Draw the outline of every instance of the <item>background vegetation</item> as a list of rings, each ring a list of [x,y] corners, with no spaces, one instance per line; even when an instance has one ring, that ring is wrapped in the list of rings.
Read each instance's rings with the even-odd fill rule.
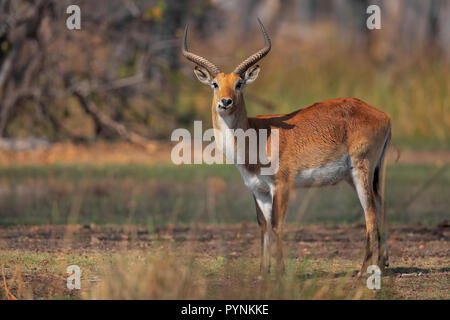
[[[168,140],[174,128],[192,126],[193,120],[203,120],[210,125],[210,92],[194,80],[191,63],[180,56],[180,40],[185,24],[190,23],[190,47],[228,71],[254,50],[263,44],[256,22],[257,15],[263,20],[273,41],[273,51],[262,61],[263,71],[259,80],[247,89],[249,114],[288,112],[324,99],[346,96],[357,97],[390,114],[393,119],[394,141],[398,145],[426,148],[449,148],[450,40],[450,4],[444,0],[352,1],[280,1],[274,0],[218,1],[200,0],[178,1],[58,1],[46,0],[26,1],[1,0],[0,6],[0,137],[42,137],[52,141],[70,140],[75,142],[124,139],[143,144],[146,139]],[[79,4],[82,14],[82,30],[71,30],[65,28],[68,4]],[[378,4],[381,8],[382,29],[370,31],[366,27],[368,4]]]

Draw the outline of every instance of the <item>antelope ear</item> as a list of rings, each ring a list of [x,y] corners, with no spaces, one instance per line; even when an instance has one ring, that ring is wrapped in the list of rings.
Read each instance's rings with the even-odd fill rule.
[[[251,83],[257,79],[260,69],[259,65],[256,65],[251,67],[245,72],[244,76],[244,80],[246,84]]]
[[[212,78],[208,70],[205,68],[199,66],[195,66],[194,70],[194,74],[195,74],[199,81],[205,84],[210,85],[212,84]]]

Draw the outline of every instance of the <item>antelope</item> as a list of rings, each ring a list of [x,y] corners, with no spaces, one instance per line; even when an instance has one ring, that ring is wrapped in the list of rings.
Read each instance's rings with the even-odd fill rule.
[[[385,113],[356,98],[340,98],[321,101],[287,114],[267,115],[248,117],[243,94],[244,87],[257,79],[260,69],[256,63],[269,53],[272,44],[266,30],[258,18],[265,43],[264,47],[247,58],[230,73],[222,73],[212,62],[187,50],[188,25],[186,25],[182,42],[182,55],[195,64],[194,73],[200,82],[213,88],[212,114],[215,142],[220,144],[229,129],[278,130],[279,144],[279,169],[272,175],[262,175],[260,164],[236,164],[246,185],[253,193],[261,238],[260,271],[270,272],[270,239],[275,238],[277,265],[282,274],[285,269],[283,257],[282,230],[290,193],[293,188],[306,188],[333,185],[341,181],[348,182],[357,195],[364,212],[366,227],[366,243],[364,259],[358,276],[364,275],[369,265],[376,263],[381,270],[389,265],[384,211],[385,154],[391,138],[391,130],[390,117]],[[223,152],[229,149],[249,148],[237,144],[231,138],[228,143],[221,146]],[[267,150],[270,150],[270,134],[267,138]]]

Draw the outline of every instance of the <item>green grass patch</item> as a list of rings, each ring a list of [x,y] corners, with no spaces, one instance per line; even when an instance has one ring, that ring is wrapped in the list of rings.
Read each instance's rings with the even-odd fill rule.
[[[148,224],[150,229],[160,224],[174,224],[207,223],[217,224],[247,222],[254,222],[256,218],[252,194],[245,186],[237,170],[232,165],[189,165],[181,166],[165,165],[147,166],[141,165],[87,166],[70,166],[56,165],[48,166],[9,167],[0,169],[0,225],[17,224],[116,223],[139,223]],[[448,208],[450,204],[450,170],[441,170],[436,177],[438,166],[395,164],[387,168],[386,203],[388,221],[392,223],[435,223],[448,218]],[[346,223],[363,222],[363,214],[356,195],[348,185],[342,183],[337,186],[318,189],[299,189],[292,193],[287,219],[290,223]]]

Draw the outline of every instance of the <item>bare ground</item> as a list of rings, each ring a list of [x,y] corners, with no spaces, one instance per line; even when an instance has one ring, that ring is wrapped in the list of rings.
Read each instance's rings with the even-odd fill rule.
[[[0,249],[26,250],[40,252],[56,252],[70,248],[72,250],[109,250],[113,251],[133,248],[146,248],[154,241],[166,241],[177,246],[182,246],[190,244],[200,252],[216,256],[224,253],[228,256],[240,256],[244,254],[259,254],[253,251],[259,244],[259,231],[256,226],[244,223],[239,225],[213,226],[209,225],[177,226],[172,225],[157,227],[150,233],[146,226],[126,225],[53,225],[27,226],[6,226],[0,228]],[[294,247],[299,246],[314,249],[314,253],[317,258],[329,257],[331,253],[337,254],[341,257],[350,258],[362,253],[365,230],[364,224],[338,225],[340,226],[310,225],[298,227],[290,225],[286,226],[284,233],[285,245]],[[417,257],[450,257],[450,222],[445,221],[437,225],[396,225],[389,228],[389,242],[392,256]]]

